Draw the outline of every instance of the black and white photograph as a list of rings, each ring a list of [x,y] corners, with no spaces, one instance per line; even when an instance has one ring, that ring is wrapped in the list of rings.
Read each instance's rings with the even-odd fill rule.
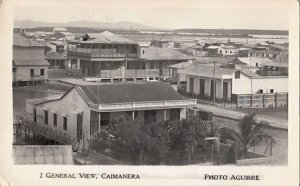
[[[2,98],[11,102],[11,118],[6,125],[12,130],[6,135],[11,137],[10,145],[12,166],[55,166],[64,167],[73,166],[79,169],[91,166],[100,168],[104,166],[123,167],[149,167],[154,168],[165,167],[179,171],[191,167],[195,170],[236,168],[267,167],[289,169],[292,157],[297,165],[296,156],[290,154],[293,143],[299,137],[290,129],[291,125],[299,125],[299,121],[290,120],[292,115],[299,115],[299,86],[291,83],[292,68],[299,67],[299,46],[292,47],[295,43],[299,43],[291,33],[292,5],[298,5],[285,0],[247,2],[243,0],[217,1],[167,1],[161,4],[157,1],[108,1],[30,0],[26,1],[16,0],[13,6],[11,37],[11,60],[3,62],[9,63],[7,83],[10,87],[11,97]],[[235,175],[217,176],[210,171],[198,177],[201,181],[214,180],[251,180],[253,185],[266,176],[258,175],[244,175],[240,172]],[[142,179],[142,173],[134,172],[102,173],[94,172],[97,179]],[[69,179],[83,177],[81,173],[65,174],[56,172],[52,173],[41,172],[36,177]],[[291,114],[290,107],[298,107]],[[243,181],[235,185],[244,185]],[[296,93],[290,91],[295,88]],[[298,148],[297,141],[294,148]]]

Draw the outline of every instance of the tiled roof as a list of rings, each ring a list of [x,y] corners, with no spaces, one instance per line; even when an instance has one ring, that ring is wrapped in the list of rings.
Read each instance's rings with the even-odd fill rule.
[[[132,84],[128,84],[124,83],[124,84],[97,85],[76,86],[76,89],[83,98],[87,103],[102,104],[116,103],[137,102],[151,101],[182,100],[182,98],[170,85],[162,83],[152,83]]]
[[[45,47],[45,45],[43,45],[38,42],[31,39],[29,39],[17,33],[14,33],[13,36],[13,46],[28,47]]]
[[[46,60],[42,59],[14,59],[13,61],[13,65],[16,66],[48,66],[49,64]]]
[[[50,59],[63,60],[67,58],[62,54],[64,53],[55,52],[52,52],[48,53],[45,57],[45,59]]]
[[[144,55],[147,60],[184,60],[193,59],[193,57],[191,56],[186,55],[174,50],[167,48],[154,47],[150,47],[145,49],[145,53]]]

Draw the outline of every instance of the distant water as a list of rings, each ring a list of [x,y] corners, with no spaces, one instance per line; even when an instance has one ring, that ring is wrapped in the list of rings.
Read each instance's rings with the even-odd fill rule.
[[[286,35],[253,35],[252,34],[253,38],[241,38],[221,37],[214,37],[208,36],[202,35],[204,36],[188,35],[175,35],[155,34],[151,35],[151,34],[122,34],[122,36],[126,37],[133,40],[141,42],[141,41],[145,41],[147,42],[151,41],[155,39],[161,39],[168,40],[171,42],[175,42],[173,41],[180,42],[195,42],[196,40],[201,43],[223,42],[227,42],[229,38],[231,42],[238,42],[252,44],[260,43],[264,43],[267,41],[276,43],[280,44],[284,43],[288,43],[288,36]]]

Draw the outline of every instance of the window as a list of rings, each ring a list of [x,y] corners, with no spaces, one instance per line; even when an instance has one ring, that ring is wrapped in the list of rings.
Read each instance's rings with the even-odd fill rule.
[[[145,52],[143,49],[142,51],[143,55]]]
[[[48,111],[46,110],[44,110],[44,124],[46,124],[47,126],[48,122]]]
[[[240,79],[240,71],[236,71],[235,74],[235,79]]]
[[[256,63],[256,67],[258,67],[258,63]]]
[[[261,89],[257,92],[259,92],[259,94],[263,94],[263,90]]]
[[[170,109],[170,120],[180,120],[180,109]]]
[[[53,113],[53,124],[56,128],[57,124],[57,114],[55,113]]]
[[[12,68],[12,72],[16,72],[16,68]]]
[[[40,69],[40,75],[43,76],[44,76],[44,69]]]
[[[34,75],[34,69],[30,69],[30,77],[33,77]]]
[[[110,122],[110,113],[108,112],[102,112],[101,115],[101,126],[107,126]]]
[[[270,93],[274,93],[274,89],[270,89]]]
[[[126,111],[126,117],[131,118],[129,119],[133,119],[133,115],[135,120],[138,116],[138,111]]]
[[[220,50],[221,55],[222,54],[222,50]]]
[[[155,69],[155,65],[152,61],[152,63],[150,63],[150,69]]]
[[[63,117],[63,130],[67,130],[67,117]]]
[[[36,117],[37,119],[36,114],[36,109],[34,109],[34,122],[36,122]]]
[[[144,119],[145,123],[157,122],[156,121],[156,110],[145,110],[144,113]]]

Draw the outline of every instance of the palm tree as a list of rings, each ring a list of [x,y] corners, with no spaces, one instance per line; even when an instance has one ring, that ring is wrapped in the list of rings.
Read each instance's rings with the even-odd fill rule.
[[[220,142],[226,142],[227,140],[231,140],[235,142],[236,142],[238,148],[241,153],[241,158],[246,158],[247,154],[249,148],[255,144],[265,140],[273,145],[275,142],[274,138],[269,134],[264,132],[266,131],[265,130],[268,126],[268,124],[264,122],[257,122],[255,119],[255,113],[250,113],[252,114],[245,115],[241,120],[238,126],[238,130],[232,129],[233,128],[224,127],[219,129],[220,138]]]

